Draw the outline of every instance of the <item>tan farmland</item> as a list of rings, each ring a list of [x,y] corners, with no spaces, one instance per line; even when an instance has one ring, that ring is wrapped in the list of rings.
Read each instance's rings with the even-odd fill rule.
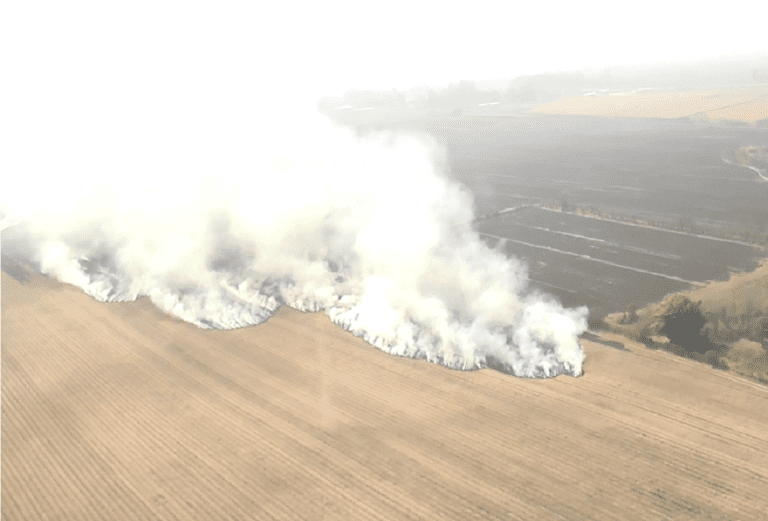
[[[231,331],[205,331],[163,315],[147,301],[115,304],[96,303],[77,289],[36,276],[2,275],[2,520],[303,519],[395,520],[400,519],[620,519],[762,519],[768,508],[768,387],[615,337],[603,338],[624,343],[626,351],[586,340],[585,377],[526,381],[492,371],[458,372],[421,361],[385,355],[337,327],[323,314],[303,314],[285,309],[261,326]]]
[[[756,86],[755,87],[731,88],[691,91],[643,91],[591,96],[571,96],[536,106],[531,112],[546,114],[665,118],[696,117],[710,119],[731,119],[750,123],[768,117],[768,86]]]
[[[731,106],[714,110],[704,112],[705,117],[711,120],[725,120],[742,121],[751,123],[768,118],[768,96],[759,100]]]

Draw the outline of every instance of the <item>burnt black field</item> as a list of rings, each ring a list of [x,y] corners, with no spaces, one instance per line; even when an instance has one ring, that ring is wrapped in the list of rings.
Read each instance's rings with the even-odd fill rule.
[[[768,140],[768,129],[694,124],[686,120],[519,114],[511,116],[475,116],[427,117],[395,123],[376,122],[378,127],[397,127],[428,132],[446,147],[448,175],[464,184],[474,195],[477,230],[494,247],[501,239],[508,255],[524,259],[530,268],[531,286],[555,295],[567,306],[588,305],[592,319],[625,309],[628,304],[643,305],[660,300],[667,294],[710,280],[726,280],[731,272],[755,269],[760,258],[768,256],[764,249],[736,241],[716,240],[698,236],[694,230],[658,230],[548,210],[539,206],[592,207],[605,214],[615,212],[651,222],[692,222],[706,223],[731,231],[749,230],[760,233],[768,232],[768,184],[750,169],[726,163],[741,146],[764,145]],[[517,208],[495,216],[500,210]]]
[[[501,240],[507,254],[527,260],[533,285],[556,295],[568,306],[588,305],[592,317],[601,317],[610,312],[624,309],[631,303],[642,305],[659,300],[668,293],[684,290],[704,281],[727,279],[729,272],[755,268],[757,260],[764,252],[752,246],[732,241],[716,240],[679,233],[561,213],[537,208],[528,209],[477,222],[477,229],[490,244],[495,245]]]

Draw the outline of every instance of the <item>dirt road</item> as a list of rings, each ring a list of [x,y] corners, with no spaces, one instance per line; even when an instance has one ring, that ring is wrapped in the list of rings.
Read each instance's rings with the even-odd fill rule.
[[[78,290],[46,279],[2,272],[2,519],[120,520],[131,519],[351,519],[522,519],[760,519],[768,510],[768,388],[623,340],[625,349],[584,341],[588,357],[584,377],[526,381],[492,371],[458,372],[421,361],[388,356],[333,325],[325,315],[283,310],[261,326],[230,331],[204,331],[163,315],[146,300],[121,304],[97,303]]]

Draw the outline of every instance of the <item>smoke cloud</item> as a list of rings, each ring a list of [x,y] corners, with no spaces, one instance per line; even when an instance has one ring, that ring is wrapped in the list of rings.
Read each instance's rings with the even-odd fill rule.
[[[147,295],[162,310],[203,328],[236,328],[261,323],[283,304],[304,311],[324,311],[336,323],[387,353],[427,359],[459,370],[495,366],[519,376],[581,375],[584,356],[576,337],[586,330],[586,308],[566,309],[549,296],[529,291],[526,265],[486,246],[472,228],[472,194],[445,176],[445,152],[428,136],[386,132],[364,137],[334,125],[315,111],[306,97],[262,87],[262,75],[249,76],[237,68],[200,56],[185,65],[174,60],[174,74],[164,74],[149,45],[138,60],[122,60],[94,74],[90,54],[62,54],[54,72],[43,66],[40,81],[12,84],[13,106],[3,107],[7,115],[2,200],[2,253],[24,258],[44,273],[77,286],[100,301],[124,301]]]

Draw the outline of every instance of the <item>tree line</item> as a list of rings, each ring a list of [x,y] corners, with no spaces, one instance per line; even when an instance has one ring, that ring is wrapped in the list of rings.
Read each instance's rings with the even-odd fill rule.
[[[541,102],[567,95],[578,95],[589,89],[609,88],[611,81],[610,72],[594,77],[589,77],[579,71],[567,73],[551,73],[523,76],[511,80],[504,89],[485,89],[478,87],[475,81],[464,80],[441,87],[420,86],[405,90],[392,89],[388,90],[376,90],[352,89],[345,92],[340,96],[326,96],[319,99],[317,105],[323,111],[348,108],[380,108],[397,109],[412,107],[431,109],[443,109],[470,108],[486,103],[516,103]]]

